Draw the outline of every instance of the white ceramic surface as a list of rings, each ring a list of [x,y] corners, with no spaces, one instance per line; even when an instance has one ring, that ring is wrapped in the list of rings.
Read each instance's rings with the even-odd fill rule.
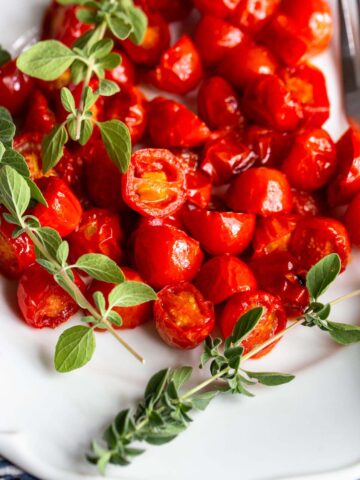
[[[299,328],[282,341],[270,356],[251,364],[251,369],[293,372],[298,376],[291,384],[273,389],[259,388],[255,399],[228,397],[216,399],[205,412],[198,414],[190,429],[173,442],[161,447],[151,447],[129,467],[108,469],[109,478],[126,480],[204,478],[212,480],[227,476],[244,480],[267,480],[297,478],[302,475],[329,480],[355,480],[360,478],[360,346],[338,348],[325,335],[313,329]],[[80,371],[65,375],[56,374],[52,366],[52,356],[57,337],[61,331],[37,331],[29,328],[17,317],[13,286],[0,278],[0,453],[24,469],[44,480],[74,480],[99,478],[95,469],[84,461],[84,453],[91,439],[99,435],[106,424],[121,409],[133,405],[141,397],[147,378],[161,367],[185,364],[198,365],[198,351],[180,352],[172,350],[159,341],[151,325],[123,335],[148,359],[145,367],[139,365],[107,335],[98,335],[96,354],[90,365]],[[40,11],[47,0],[1,0],[0,42],[8,48],[22,33],[37,25]],[[332,104],[332,116],[327,128],[336,139],[347,125],[342,111],[338,61],[338,47],[335,41],[332,50],[316,60],[326,73]],[[350,268],[326,297],[333,298],[359,287],[360,255],[355,253]],[[360,322],[359,310],[360,300],[354,299],[335,308],[333,318],[338,321]]]

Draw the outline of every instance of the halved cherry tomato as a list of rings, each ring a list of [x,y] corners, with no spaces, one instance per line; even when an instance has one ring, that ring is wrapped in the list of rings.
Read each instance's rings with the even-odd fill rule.
[[[22,73],[16,66],[16,60],[12,60],[0,67],[0,105],[9,110],[12,115],[19,113],[25,105],[32,91],[34,80],[30,77]]]
[[[228,206],[235,211],[250,213],[266,216],[278,213],[290,213],[292,206],[292,194],[290,186],[284,174],[277,170],[264,167],[252,168],[240,174],[233,180],[227,193],[226,201]]]
[[[281,214],[278,215],[260,218],[257,223],[253,240],[254,256],[256,258],[276,252],[288,250],[291,235],[295,228],[299,219],[297,216],[290,214]]]
[[[13,148],[24,157],[25,160],[29,169],[31,178],[35,180],[43,176],[42,165],[41,151],[41,147],[43,135],[37,132],[29,132],[15,137],[14,142]],[[49,172],[50,176],[54,174],[54,172]]]
[[[235,10],[241,0],[194,0],[195,7],[203,14],[209,14],[219,18],[225,18],[232,14]]]
[[[203,342],[207,336],[211,333],[215,325],[215,321],[213,305],[204,299],[200,292],[192,285],[188,283],[180,283],[176,285],[166,287],[158,293],[158,299],[154,305],[155,326],[160,336],[168,345],[183,349],[189,349],[194,348]]]
[[[321,129],[313,129],[304,131],[296,136],[292,149],[284,161],[282,168],[292,186],[300,190],[313,191],[325,186],[335,174],[337,166],[337,161],[335,145],[326,131]]]
[[[235,325],[242,316],[250,310],[259,307],[263,307],[263,313],[258,324],[255,328],[241,343],[244,348],[244,352],[247,353],[274,336],[286,327],[287,319],[284,308],[278,297],[262,291],[251,291],[234,294],[226,303],[220,318],[220,327],[224,338],[230,336]],[[259,358],[270,352],[277,343],[277,341],[256,354],[252,358]]]
[[[184,232],[176,228],[166,225],[161,226],[149,226],[138,229],[135,233],[134,238],[134,258],[137,269],[146,282],[155,288],[161,288],[183,281],[191,281],[198,271],[204,258],[198,242],[190,237]]]
[[[186,227],[194,238],[199,241],[202,248],[212,255],[230,254],[237,255],[243,252],[249,245],[252,239],[255,227],[255,216],[251,214],[230,212],[228,211],[213,211],[190,206],[188,204],[183,211],[183,220]]]
[[[324,196],[322,192],[316,192],[300,191],[292,188],[293,196],[293,213],[302,216],[323,216],[326,210]]]
[[[38,132],[42,134],[48,134],[52,130],[55,125],[56,120],[55,115],[50,108],[48,101],[44,94],[39,90],[35,90],[32,94],[25,122],[25,130],[27,131]]]
[[[289,152],[293,142],[293,135],[254,125],[245,130],[245,144],[248,145],[252,153],[255,157],[255,162],[257,166],[278,167],[282,164],[283,160]]]
[[[351,202],[347,210],[344,218],[344,222],[350,237],[351,241],[355,246],[360,247],[360,194],[357,194]]]
[[[195,283],[206,299],[216,304],[220,303],[226,300],[236,293],[257,289],[257,282],[250,268],[242,261],[236,257],[229,255],[223,255],[221,256],[216,256],[204,263],[195,279]]]
[[[191,0],[135,0],[135,3],[139,5],[147,13],[160,13],[168,22],[179,21],[183,20],[190,13],[192,6]]]
[[[342,263],[342,272],[346,269],[350,254],[351,246],[348,234],[343,224],[336,220],[331,218],[321,217],[309,217],[301,220],[297,225],[292,235],[289,248],[298,262],[300,267],[306,272],[314,265],[324,257],[332,253],[336,253],[340,256]]]
[[[132,62],[128,56],[124,52],[115,50],[114,53],[121,55],[121,62],[118,66],[111,70],[106,70],[106,78],[115,82],[121,88],[125,86],[132,86],[135,84],[136,76],[135,68]]]
[[[231,22],[243,30],[252,35],[257,33],[272,19],[282,0],[240,0],[237,7],[231,17]]]

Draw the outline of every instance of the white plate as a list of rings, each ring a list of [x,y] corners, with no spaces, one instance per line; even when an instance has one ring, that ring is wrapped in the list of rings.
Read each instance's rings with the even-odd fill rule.
[[[204,413],[195,415],[195,421],[188,430],[173,442],[161,447],[151,447],[129,467],[109,470],[109,477],[133,480],[150,478],[180,480],[199,477],[214,480],[226,476],[246,480],[264,480],[325,472],[321,479],[354,480],[360,477],[360,381],[359,373],[360,347],[338,348],[322,333],[313,329],[299,328],[282,341],[270,356],[250,365],[255,369],[266,369],[297,373],[297,379],[291,384],[273,389],[259,388],[254,399],[229,397],[216,399]],[[91,439],[100,435],[104,427],[120,409],[134,405],[141,396],[147,380],[151,374],[163,367],[198,363],[198,351],[182,352],[172,350],[159,341],[151,326],[124,334],[127,340],[143,353],[148,361],[145,367],[139,365],[107,335],[98,335],[96,354],[90,365],[80,371],[64,375],[57,374],[52,368],[52,357],[55,343],[61,331],[38,331],[28,328],[17,316],[13,285],[0,279],[0,366],[0,453],[24,469],[44,480],[74,480],[99,478],[95,469],[84,461],[84,453]],[[0,21],[1,43],[8,47],[23,33],[38,24],[40,11],[46,0],[2,0]],[[338,43],[334,42],[331,51],[316,60],[326,73],[332,104],[332,117],[327,127],[336,139],[346,126],[341,103],[338,59]],[[329,299],[359,287],[360,256],[355,254],[347,272],[329,293]],[[359,301],[354,299],[335,308],[334,320],[359,322]]]

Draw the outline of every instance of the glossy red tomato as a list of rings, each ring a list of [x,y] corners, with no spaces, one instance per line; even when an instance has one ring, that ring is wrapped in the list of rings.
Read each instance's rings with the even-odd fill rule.
[[[146,216],[165,217],[174,213],[182,206],[186,199],[186,193],[185,176],[178,158],[168,150],[162,149],[145,149],[136,151],[132,156],[130,166],[127,172],[122,179],[122,186],[123,198],[130,208]]]
[[[210,176],[205,172],[200,170],[197,170],[186,173],[187,201],[191,204],[201,208],[206,208],[210,202],[212,191],[212,180]]]
[[[212,255],[230,254],[237,255],[243,252],[249,245],[252,239],[255,227],[255,216],[251,214],[239,213],[224,211],[215,211],[198,208],[190,206],[186,206],[183,211],[183,220],[186,227],[194,238],[199,241],[202,248]]]
[[[121,88],[124,86],[131,86],[135,84],[136,79],[136,75],[135,68],[132,62],[128,56],[122,51],[113,50],[113,51],[121,56],[121,62],[118,66],[111,70],[106,70],[106,78],[115,82]]]
[[[82,202],[84,199],[84,187],[85,189],[84,180],[85,171],[84,164],[83,152],[82,148],[78,150],[74,149],[71,154],[65,147],[63,156],[60,161],[54,168],[54,170],[59,177],[67,184],[76,195]]]
[[[246,129],[244,139],[245,137],[245,143],[250,149],[255,159],[256,166],[278,167],[282,164],[283,160],[289,152],[293,142],[293,135],[254,125],[253,125]]]
[[[236,9],[231,18],[232,23],[240,27],[244,31],[252,35],[258,33],[271,19],[280,5],[281,0],[240,0]]]
[[[152,314],[153,302],[150,301],[133,307],[115,307],[113,310],[120,315],[122,319],[122,323],[121,327],[113,325],[115,329],[131,329],[135,328],[151,319],[153,315]],[[101,292],[107,300],[110,293],[115,286],[115,284],[94,280],[90,284],[87,290],[87,297],[90,302],[93,303],[93,294],[96,292]],[[125,277],[126,281],[132,281],[144,283],[140,275],[135,271],[126,267],[121,267],[122,270]]]
[[[256,258],[276,252],[283,251],[287,251],[292,233],[294,230],[299,220],[297,216],[290,214],[281,214],[279,215],[271,216],[259,219],[257,223],[253,240],[254,255]]]
[[[300,191],[292,188],[293,196],[293,213],[302,216],[324,216],[326,209],[324,196],[322,192],[316,192]]]
[[[226,303],[220,318],[220,327],[224,338],[230,336],[234,327],[237,322],[246,312],[257,307],[262,307],[264,310],[259,322],[253,331],[242,341],[242,345],[246,354],[266,341],[274,336],[286,327],[287,319],[284,308],[278,297],[262,291],[250,291],[235,294]],[[274,347],[277,342],[263,349],[251,358],[259,358],[270,352]]]
[[[191,0],[135,0],[135,3],[140,6],[147,13],[160,13],[168,22],[179,21],[185,19],[190,12],[192,7],[192,3]]]
[[[15,115],[22,110],[31,93],[35,81],[30,77],[22,73],[16,66],[16,60],[12,60],[0,67],[0,105],[9,110],[12,115]]]
[[[204,258],[198,242],[190,237],[184,232],[174,227],[164,225],[162,226],[148,226],[137,230],[134,236],[134,258],[137,269],[146,282],[155,288],[159,289],[171,284],[172,285],[182,281],[191,281],[198,271]]]
[[[349,258],[351,246],[348,234],[343,224],[333,218],[319,217],[303,218],[297,225],[292,235],[289,248],[304,271],[308,271],[314,265],[324,257],[332,253],[336,253],[340,256],[342,264],[342,272],[346,268]]]
[[[41,177],[37,182],[48,204],[48,208],[41,204],[37,204],[33,210],[33,215],[37,217],[43,227],[50,227],[56,229],[62,238],[68,235],[76,229],[80,222],[82,214],[82,208],[79,201],[64,181],[56,177]]]
[[[236,293],[256,289],[257,285],[255,277],[249,267],[242,261],[236,257],[229,255],[223,255],[221,256],[216,256],[204,263],[195,279],[195,283],[206,299],[216,304],[220,303],[226,300]]]
[[[154,305],[155,326],[162,339],[170,346],[185,349],[189,349],[194,348],[203,342],[207,336],[211,333],[215,325],[215,321],[213,305],[204,299],[200,292],[192,285],[188,283],[180,283],[176,285],[166,287],[158,293],[158,299]]]
[[[17,292],[18,304],[23,317],[26,323],[35,328],[54,328],[65,322],[79,310],[79,306],[55,281],[52,276],[47,272],[38,264],[33,264],[24,271],[20,279]],[[75,272],[75,284],[84,292],[85,286],[79,276]]]
[[[350,237],[351,241],[355,246],[360,247],[360,194],[357,194],[351,202],[347,210],[344,218],[344,222]]]
[[[137,225],[138,229],[149,226],[161,226],[165,225],[174,227],[181,230],[185,230],[185,228],[182,219],[182,212],[181,210],[173,214],[166,217],[149,217],[141,216]]]
[[[43,135],[38,132],[29,132],[21,135],[16,136],[14,140],[13,148],[24,157],[25,160],[29,169],[31,178],[35,180],[43,176],[42,166],[41,151],[41,147]],[[48,173],[53,176],[54,172],[52,171]]]
[[[325,186],[335,174],[337,166],[337,161],[335,145],[326,131],[321,129],[313,129],[311,130],[306,130],[296,136],[292,149],[284,161],[282,168],[292,186],[300,190],[311,191],[317,190]]]
[[[43,134],[48,134],[52,130],[55,125],[56,121],[55,116],[49,106],[47,99],[43,93],[39,90],[35,90],[32,94],[25,122],[25,130],[28,131],[37,132]]]
[[[229,207],[235,211],[250,213],[266,216],[279,213],[289,213],[292,208],[292,194],[290,186],[284,174],[277,170],[264,167],[252,168],[240,174],[233,180],[227,193],[226,201]]]
[[[172,100],[159,97],[151,102],[149,121],[149,132],[152,143],[157,147],[166,148],[171,148],[182,147],[189,148],[202,145],[208,139],[210,132],[207,126],[192,112],[183,105]]]
[[[232,14],[235,10],[239,4],[241,0],[194,0],[195,7],[203,14],[209,14],[219,18],[225,18]]]

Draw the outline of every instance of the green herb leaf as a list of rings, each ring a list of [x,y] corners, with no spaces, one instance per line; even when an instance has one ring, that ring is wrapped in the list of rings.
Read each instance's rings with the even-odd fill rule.
[[[21,176],[25,177],[29,177],[30,175],[29,169],[27,164],[23,156],[16,151],[11,148],[7,148],[2,152],[1,163],[3,165],[8,165],[17,171]]]
[[[93,121],[89,119],[84,119],[82,122],[79,143],[82,145],[86,145],[92,135],[93,131]]]
[[[240,342],[250,334],[252,330],[256,327],[262,315],[263,311],[263,307],[257,307],[247,312],[239,319],[234,328],[231,337],[232,343],[236,344]]]
[[[107,23],[109,28],[114,36],[120,40],[124,40],[129,37],[129,36],[133,30],[133,26],[129,20],[124,14],[121,13],[117,15],[107,15]]]
[[[94,292],[93,297],[95,304],[99,310],[102,315],[105,313],[106,307],[106,301],[104,296],[102,292],[98,291],[96,292]]]
[[[42,154],[43,170],[45,174],[54,167],[60,160],[63,156],[64,152],[64,147],[68,140],[68,134],[66,129],[64,125],[60,124],[55,126],[49,135],[45,136],[42,143]]]
[[[96,124],[100,129],[102,139],[105,145],[109,157],[122,173],[126,172],[129,166],[131,154],[131,140],[129,130],[125,124],[118,120],[112,120]]]
[[[94,93],[91,88],[92,87],[86,87],[84,97],[84,110],[90,110],[90,109],[96,102],[98,98],[98,95],[94,94]]]
[[[36,234],[38,238],[44,246],[44,250],[47,251],[52,258],[56,258],[57,252],[62,242],[62,240],[58,232],[52,228],[46,227],[42,227],[36,230]],[[37,258],[44,258],[43,254],[35,247],[35,251]]]
[[[145,399],[152,397],[158,398],[165,386],[170,373],[170,369],[163,369],[158,372],[151,377],[146,387],[144,395]]]
[[[75,100],[72,93],[71,92],[68,88],[64,87],[61,90],[61,101],[64,108],[67,112],[71,113],[76,114],[76,109]]]
[[[20,219],[28,207],[31,198],[30,189],[25,179],[15,170],[11,167],[6,165],[0,169],[0,201],[14,217]]]
[[[58,372],[63,373],[68,372],[80,368],[89,362],[93,355],[96,346],[95,337],[92,329],[86,326],[81,325],[69,328],[62,333],[57,343],[55,355],[55,367]]]
[[[341,261],[339,255],[334,253],[329,255],[325,257],[321,260],[315,265],[311,268],[307,275],[306,281],[306,285],[310,295],[312,299],[317,300],[328,288],[332,282],[336,279],[340,272],[341,268]]]
[[[334,322],[328,321],[329,334],[336,342],[343,345],[347,345],[360,342],[360,326]]]
[[[58,285],[60,285],[62,289],[66,291],[69,295],[81,308],[86,309],[88,305],[86,301],[82,295],[78,290],[75,285],[70,271],[65,272],[68,276],[70,281],[68,282],[67,282],[62,274],[58,274],[54,275],[54,279]]]
[[[37,258],[36,261],[39,265],[43,267],[46,271],[52,275],[54,275],[58,273],[58,268],[51,262],[47,260],[41,258]]]
[[[76,263],[76,267],[87,273],[91,277],[98,280],[110,283],[119,283],[124,282],[124,276],[121,270],[115,262],[108,257],[104,255],[100,254],[85,254],[78,259]]]
[[[63,266],[65,266],[69,255],[69,243],[66,241],[62,241],[62,242],[58,248],[57,252],[56,253],[56,257],[59,263]]]
[[[114,41],[108,38],[104,39],[100,40],[93,45],[90,50],[90,55],[94,56],[94,58],[99,59],[100,59],[108,55],[112,50],[114,46]]]
[[[33,183],[33,181],[29,178],[25,179],[30,189],[31,194],[31,198],[35,200],[39,203],[40,203],[46,207],[48,207],[47,201],[45,199],[41,191],[34,181]]]
[[[152,288],[144,283],[132,281],[126,281],[118,285],[114,288],[109,295],[109,304],[113,307],[130,307],[135,306],[154,300],[157,298],[156,294]]]
[[[115,325],[119,327],[121,326],[123,322],[121,316],[115,311],[111,311],[110,313],[109,311],[108,317],[107,317],[110,322]]]
[[[268,386],[276,386],[288,383],[293,380],[295,376],[290,374],[276,373],[253,372],[246,371],[246,374],[251,378],[257,379],[259,383]]]
[[[96,67],[99,67],[106,70],[112,70],[119,66],[121,61],[121,58],[119,54],[115,53],[111,53],[106,56],[98,60],[97,64],[96,62]]]
[[[105,79],[101,79],[103,80],[100,80],[99,89],[98,91],[101,96],[111,96],[119,92],[120,90],[119,86],[113,81]]]
[[[81,5],[85,4],[87,0],[56,0],[58,4],[65,5],[65,6],[70,5]]]
[[[76,16],[78,20],[82,23],[90,25],[99,23],[99,18],[96,11],[94,11],[86,9],[80,9],[76,11]]]
[[[148,22],[147,17],[143,11],[140,8],[134,7],[129,10],[128,14],[132,24],[133,30],[131,34],[130,33],[130,38],[135,44],[140,45],[144,40]]]
[[[177,390],[178,389],[189,380],[192,374],[193,368],[189,366],[183,366],[185,367],[180,367],[176,368],[171,371],[171,379],[174,383],[174,384]]]
[[[0,46],[0,67],[4,65],[10,61],[11,60],[11,56],[9,52],[8,51],[4,49]]]
[[[2,142],[5,147],[12,147],[12,142],[15,135],[16,129],[16,128],[12,120],[13,119],[9,120],[6,118],[0,118],[0,142]]]
[[[191,397],[191,402],[194,408],[198,410],[205,410],[213,398],[214,398],[219,394],[219,390],[213,390],[206,392],[198,394],[197,394]]]

